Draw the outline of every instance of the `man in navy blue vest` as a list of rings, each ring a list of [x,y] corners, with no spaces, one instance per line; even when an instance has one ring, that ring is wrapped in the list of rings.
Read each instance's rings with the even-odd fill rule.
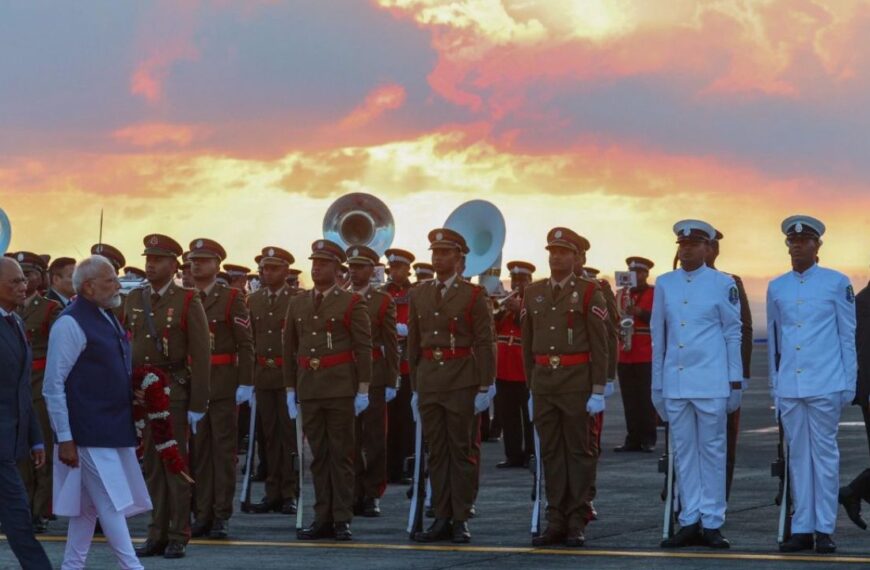
[[[132,407],[134,398],[131,375],[131,348],[126,334],[112,311],[121,304],[120,286],[114,266],[104,257],[96,255],[82,261],[74,270],[73,283],[77,296],[56,322],[49,343],[43,392],[49,413],[50,421],[58,442],[55,463],[54,512],[70,518],[63,569],[84,568],[98,516],[103,531],[121,567],[127,569],[143,569],[135,553],[125,518],[151,509],[151,503],[135,453],[137,442]]]
[[[9,258],[0,258],[0,367],[4,372],[0,377],[0,521],[10,546],[22,567],[30,569],[50,569],[51,565],[42,547],[34,536],[27,496],[16,463],[30,452],[38,469],[44,462],[44,450],[39,425],[33,410],[30,384],[31,356],[20,320],[14,313],[16,307],[24,303],[26,296],[27,280],[17,262]]]

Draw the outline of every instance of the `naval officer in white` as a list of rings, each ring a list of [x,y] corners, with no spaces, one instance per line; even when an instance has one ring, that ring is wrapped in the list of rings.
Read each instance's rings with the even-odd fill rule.
[[[818,553],[833,553],[836,548],[832,535],[836,523],[839,476],[838,426],[842,409],[854,400],[857,374],[855,294],[846,275],[817,265],[818,254],[825,228],[823,223],[809,216],[797,215],[783,221],[781,228],[785,236],[793,269],[769,283],[767,295],[767,316],[771,394],[782,422],[789,449],[789,464],[795,510],[792,521],[792,538],[780,544],[780,550],[787,553],[815,548]]]
[[[656,282],[651,324],[653,348],[652,401],[659,415],[668,422],[674,447],[680,499],[682,508],[679,515],[680,531],[660,544],[665,549],[701,543],[713,548],[729,548],[730,544],[721,534],[726,508],[726,413],[739,407],[743,386],[740,348],[741,334],[740,308],[737,288],[732,277],[706,266],[704,261],[717,231],[709,224],[696,220],[682,220],[673,227],[677,239],[680,268],[659,277]]]

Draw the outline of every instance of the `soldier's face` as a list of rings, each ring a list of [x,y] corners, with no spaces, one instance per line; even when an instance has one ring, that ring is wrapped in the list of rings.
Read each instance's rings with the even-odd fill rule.
[[[552,274],[560,275],[564,275],[573,271],[577,261],[577,254],[573,251],[567,248],[561,247],[550,247],[548,259],[550,270]]]
[[[42,273],[38,270],[29,270],[24,274],[28,281],[27,286],[27,295],[28,297],[38,290],[42,283]]]
[[[531,276],[527,274],[511,274],[511,289],[519,292],[519,295],[523,295],[525,289],[531,280]]]
[[[283,286],[289,274],[287,266],[271,264],[264,264],[261,270],[261,280],[266,286],[274,289],[278,289]]]
[[[198,258],[194,259],[191,259],[191,270],[193,278],[204,280],[213,279],[217,274],[219,270],[219,260],[216,258]]]
[[[389,266],[389,276],[392,281],[396,283],[405,283],[409,280],[410,272],[410,265],[403,263],[391,263]]]
[[[807,265],[811,265],[816,262],[821,244],[818,240],[810,237],[802,236],[794,236],[788,238],[786,241],[788,248],[789,254],[792,260],[793,264]]]
[[[638,285],[646,284],[649,276],[649,271],[640,268],[634,270],[636,274],[636,277]]]
[[[361,288],[366,286],[371,280],[373,274],[374,266],[367,264],[361,264],[355,263],[349,265],[350,280],[355,287]]]
[[[704,264],[709,253],[710,247],[707,241],[691,239],[689,240],[683,240],[678,243],[678,256],[681,266],[686,269],[694,270]]]
[[[449,276],[455,273],[460,262],[461,255],[458,249],[439,247],[432,250],[431,257],[431,262],[434,267],[436,274]]]
[[[336,283],[338,271],[338,266],[337,262],[323,259],[316,258],[312,260],[312,267],[311,274],[314,284],[321,287],[329,287]]]
[[[166,284],[176,273],[178,264],[176,259],[168,256],[162,256],[146,255],[145,270],[147,280],[153,284]]]

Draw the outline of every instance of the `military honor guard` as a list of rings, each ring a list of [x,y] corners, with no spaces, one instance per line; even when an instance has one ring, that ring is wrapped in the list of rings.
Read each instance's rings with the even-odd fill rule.
[[[247,292],[248,277],[250,270],[248,267],[236,264],[229,264],[223,263],[223,269],[228,277],[228,285],[231,287],[243,292]]]
[[[75,260],[68,257],[61,257],[53,260],[48,267],[48,272],[50,285],[45,297],[59,303],[64,309],[70,302],[75,293],[72,283],[72,274],[75,267]]]
[[[744,390],[748,387],[751,374],[751,359],[753,348],[753,333],[751,309],[742,279],[737,275],[726,273],[734,279],[740,301],[741,327],[741,356]],[[726,476],[726,501],[730,496],[736,459],[736,446],[740,422],[740,406],[737,409],[728,413],[727,418]],[[717,229],[715,239],[711,241],[711,246],[705,263],[711,268],[716,269],[715,264],[720,252],[720,242],[725,236]]]
[[[291,299],[284,331],[284,373],[288,412],[293,420],[301,412],[304,431],[313,453],[311,467],[315,493],[315,521],[297,534],[299,539],[310,540],[331,537],[341,541],[352,540],[350,525],[353,513],[354,477],[354,419],[368,407],[372,368],[371,326],[365,301],[359,296],[337,286],[337,274],[340,265],[346,261],[345,251],[333,241],[322,239],[312,243],[312,277],[314,289]]]
[[[258,417],[262,425],[261,447],[265,448],[266,461],[265,496],[261,502],[252,506],[252,511],[256,513],[280,512],[284,514],[297,514],[298,478],[293,465],[294,457],[297,453],[295,424],[288,415],[283,375],[284,363],[282,338],[288,307],[293,296],[286,282],[290,266],[295,260],[291,253],[279,247],[264,247],[258,263],[261,267],[262,287],[248,297],[256,355],[256,364],[254,380]]]
[[[170,237],[152,233],[144,238],[147,285],[131,292],[125,302],[125,325],[131,334],[133,368],[148,365],[158,367],[170,378],[169,409],[174,436],[183,459],[187,461],[188,431],[196,432],[197,423],[203,418],[209,406],[210,374],[210,338],[209,325],[199,296],[192,290],[177,286],[173,280],[178,269],[178,259],[183,253],[181,246]],[[149,428],[144,429],[144,457],[143,468],[153,508],[147,539],[136,551],[139,557],[162,555],[167,558],[180,558],[184,556],[190,535],[191,487],[187,480],[173,473],[164,465]]]
[[[511,261],[506,265],[511,279],[511,293],[502,301],[494,316],[497,342],[497,354],[495,412],[502,428],[505,459],[497,464],[497,468],[520,468],[528,466],[530,457],[534,451],[531,422],[529,418],[527,405],[529,393],[525,371],[523,364],[521,311],[526,288],[532,281],[532,277],[536,269],[533,264],[523,261]]]
[[[211,539],[227,538],[235,491],[236,473],[235,467],[238,432],[237,405],[250,402],[253,394],[254,347],[249,313],[242,292],[238,289],[216,282],[220,264],[226,257],[225,249],[214,240],[201,238],[191,241],[189,258],[197,294],[205,311],[208,323],[210,352],[210,394],[208,411],[194,434],[194,478],[196,482],[196,518],[191,530],[194,537],[208,535]]]
[[[636,286],[620,289],[617,298],[617,304],[621,315],[632,323],[630,330],[623,330],[620,339],[618,372],[621,396],[623,401],[626,430],[625,442],[613,450],[617,452],[652,452],[655,448],[657,436],[656,427],[656,413],[651,401],[652,363],[652,346],[650,330],[650,323],[653,306],[654,288],[648,282],[650,271],[655,265],[651,260],[637,256],[626,258],[627,269],[636,274]]]
[[[387,486],[386,457],[387,417],[387,404],[396,398],[399,376],[399,357],[395,302],[389,293],[376,290],[372,284],[374,268],[379,261],[379,255],[370,248],[361,245],[349,247],[346,253],[353,293],[362,298],[366,305],[371,325],[372,357],[372,376],[369,391],[369,404],[366,410],[357,416],[355,428],[356,449],[355,460],[355,486],[354,513],[367,517],[380,517],[380,500]]]
[[[400,377],[396,398],[388,403],[387,458],[387,472],[389,483],[401,483],[405,477],[404,468],[406,459],[414,454],[414,433],[413,418],[410,405],[411,396],[410,371],[408,360],[407,344],[410,295],[412,287],[409,277],[415,258],[413,254],[405,250],[394,248],[386,250],[385,254],[388,264],[387,268],[389,279],[383,290],[391,296],[396,306],[396,325],[399,356],[399,369]]]
[[[743,388],[740,352],[740,302],[736,285],[731,277],[708,267],[705,262],[716,229],[700,220],[683,220],[674,225],[681,268],[658,277],[656,284],[651,325],[653,353],[652,401],[659,415],[668,422],[675,455],[681,508],[679,516],[680,530],[672,537],[661,542],[663,548],[681,547],[701,543],[712,548],[729,548],[730,544],[719,531],[725,520],[726,413],[739,407]]]
[[[588,519],[590,487],[594,484],[598,458],[593,430],[589,428],[593,417],[605,410],[604,394],[609,363],[607,321],[609,317],[605,301],[597,283],[574,274],[575,265],[588,246],[586,240],[568,228],[559,227],[551,230],[546,237],[549,256],[550,278],[530,284],[525,290],[522,323],[523,360],[530,390],[529,411],[540,441],[547,500],[547,529],[531,541],[534,546],[562,544],[573,548],[585,545],[585,529]]]
[[[44,435],[46,456],[51,457],[53,453],[53,438],[47,437],[52,433],[45,401],[42,395],[42,390],[46,364],[46,358],[50,329],[62,310],[59,304],[40,295],[38,290],[46,267],[43,259],[32,252],[18,252],[13,256],[18,262],[27,280],[26,301],[15,310],[22,319],[26,337],[30,344],[32,355],[32,362],[30,375],[33,411],[38,419],[41,430]],[[52,513],[52,463],[48,462],[37,470],[29,457],[19,462],[19,469],[30,503],[34,532],[43,533],[47,531],[49,517]]]
[[[839,272],[818,266],[817,259],[825,229],[823,222],[809,216],[798,215],[787,218],[781,225],[791,259],[792,270],[770,282],[767,293],[767,317],[769,345],[769,373],[772,396],[787,439],[794,508],[791,538],[780,545],[780,551],[789,552],[814,549],[819,553],[832,553],[836,548],[832,536],[836,524],[839,472],[838,427],[842,409],[851,404],[855,396],[857,365],[855,341],[856,323],[855,294],[848,278]]]
[[[485,290],[460,278],[456,271],[461,258],[469,250],[464,237],[453,230],[444,228],[431,231],[428,236],[436,276],[431,281],[412,290],[409,310],[408,347],[413,410],[422,421],[422,430],[429,447],[429,469],[432,486],[435,520],[429,529],[416,533],[413,538],[420,542],[448,540],[458,543],[469,542],[471,537],[467,522],[472,510],[476,481],[476,467],[472,458],[472,439],[479,414],[490,406],[492,396],[491,387],[495,375],[493,325],[492,314]]]

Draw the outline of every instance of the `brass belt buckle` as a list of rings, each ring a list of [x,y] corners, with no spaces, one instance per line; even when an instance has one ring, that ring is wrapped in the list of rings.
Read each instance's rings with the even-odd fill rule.
[[[549,358],[549,364],[552,369],[556,369],[560,367],[561,363],[561,357],[558,355],[550,355]]]
[[[265,366],[268,368],[277,368],[275,360],[272,358],[267,358],[265,361]]]
[[[318,370],[320,366],[321,362],[319,358],[315,357],[312,357],[309,361],[309,365],[310,369],[314,370]]]
[[[432,350],[433,359],[438,362],[439,362],[443,360],[443,351],[439,348],[437,347]]]

